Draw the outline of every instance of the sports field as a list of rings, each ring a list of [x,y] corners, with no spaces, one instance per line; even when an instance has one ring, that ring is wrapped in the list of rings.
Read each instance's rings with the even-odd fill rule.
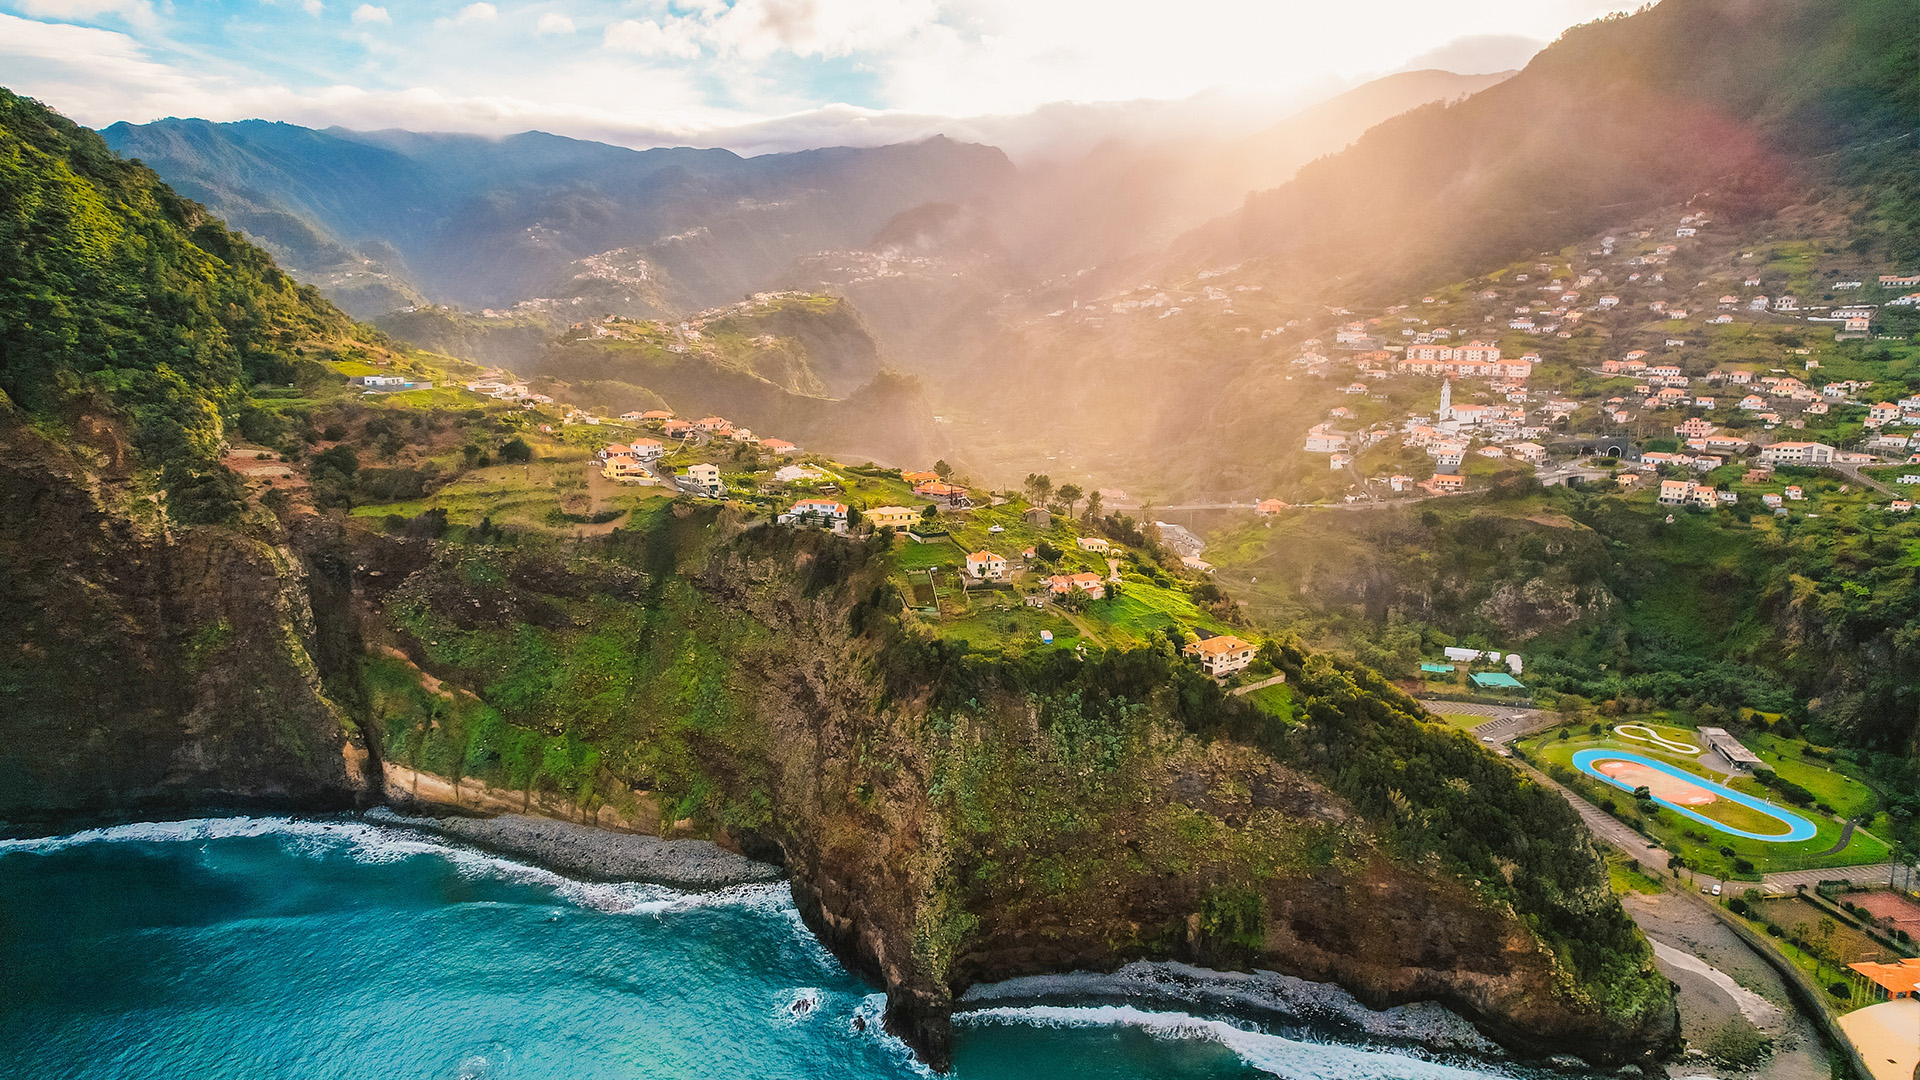
[[[1842,846],[1843,823],[1817,806],[1795,806],[1750,775],[1727,777],[1703,762],[1707,744],[1695,730],[1662,718],[1624,718],[1593,729],[1593,725],[1563,727],[1524,739],[1516,746],[1560,781],[1631,825],[1693,866],[1721,877],[1749,879],[1766,872],[1871,864],[1888,858],[1888,846],[1867,827],[1855,828]],[[1804,742],[1750,732],[1739,736],[1783,778],[1815,791],[1819,799],[1849,814],[1872,808],[1878,797],[1862,781],[1808,757]],[[1647,789],[1649,801],[1632,798],[1639,788]]]
[[[1773,843],[1789,843],[1811,839],[1819,832],[1816,825],[1805,817],[1760,798],[1744,794],[1692,772],[1628,751],[1589,748],[1573,754],[1572,766],[1630,793],[1645,787],[1653,802],[1722,832],[1752,840]]]

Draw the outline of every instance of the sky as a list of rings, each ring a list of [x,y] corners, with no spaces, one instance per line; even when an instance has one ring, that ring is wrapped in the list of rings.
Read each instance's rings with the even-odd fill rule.
[[[1515,68],[1568,26],[1626,7],[1615,0],[915,0],[434,0],[0,0],[0,84],[43,100],[90,127],[176,116],[224,120],[263,118],[308,125],[504,133],[534,129],[631,145],[723,146],[749,152],[839,144],[870,145],[944,132],[1008,143],[1067,122],[1193,127],[1255,125],[1377,75],[1425,66],[1474,73]],[[1151,102],[1154,108],[1101,106]]]

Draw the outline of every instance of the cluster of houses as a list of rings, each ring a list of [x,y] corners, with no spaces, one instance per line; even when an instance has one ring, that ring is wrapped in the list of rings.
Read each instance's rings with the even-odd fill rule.
[[[670,483],[695,494],[718,498],[724,491],[717,466],[705,463],[692,465],[677,479],[668,478],[655,464],[668,451],[667,443],[661,439],[642,437],[623,443],[610,443],[597,452],[603,477],[621,482],[639,484]],[[723,417],[711,416],[695,421],[678,420],[670,410],[630,411],[619,418],[625,422],[645,425],[660,432],[663,437],[681,442],[693,440],[703,435],[713,439],[754,446],[784,456],[798,452],[799,446],[782,440],[757,438],[748,428],[736,427]]]
[[[515,379],[501,372],[492,372],[476,381],[465,384],[465,389],[500,401],[515,401],[530,404],[551,404],[553,400],[550,396],[532,393],[527,383]]]

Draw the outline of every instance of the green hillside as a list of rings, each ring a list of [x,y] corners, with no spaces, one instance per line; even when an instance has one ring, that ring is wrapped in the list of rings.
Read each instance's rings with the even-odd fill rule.
[[[828,463],[834,476],[769,478],[772,450],[696,437],[668,458],[726,455],[721,491],[704,496],[601,485],[587,455],[633,428],[588,422],[555,402],[490,400],[458,385],[472,369],[395,347],[287,283],[267,258],[35,103],[6,98],[8,283],[26,297],[6,309],[8,399],[0,412],[0,815],[23,821],[228,807],[345,810],[447,780],[454,796],[671,834],[714,836],[785,864],[800,908],[833,950],[886,986],[892,1021],[934,1065],[947,1061],[949,1009],[970,983],[1147,957],[1288,971],[1381,1001],[1440,1000],[1524,1054],[1577,1050],[1598,1063],[1650,1062],[1671,1051],[1678,1027],[1671,994],[1570,807],[1364,670],[1277,638],[1261,645],[1260,675],[1284,677],[1284,691],[1237,697],[1180,650],[1192,631],[1228,628],[1234,608],[1121,517],[1033,524],[1018,496],[940,507],[923,546],[854,522],[848,536],[772,520],[803,484],[865,504],[911,497],[898,471]],[[834,412],[832,401],[790,393],[768,376],[838,341],[833,301],[783,297],[713,317],[667,346],[619,339],[652,378],[711,343],[705,365]],[[1025,544],[1049,570],[1108,570],[1108,594],[1047,609],[1079,633],[1048,648],[1000,589],[918,603],[915,571],[942,571],[969,547]],[[873,409],[891,377],[884,372],[838,405]],[[157,515],[141,482],[156,470],[175,474]],[[223,494],[182,503],[180,477]],[[1117,543],[1105,554],[1077,542],[1096,530]]]

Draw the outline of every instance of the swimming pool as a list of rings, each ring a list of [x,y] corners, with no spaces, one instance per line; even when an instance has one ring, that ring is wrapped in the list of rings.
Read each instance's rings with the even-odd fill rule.
[[[1726,833],[1760,841],[1786,843],[1812,839],[1817,833],[1817,827],[1806,818],[1761,799],[1749,796],[1687,771],[1631,751],[1591,748],[1576,752],[1571,760],[1574,767],[1611,785],[1630,792],[1634,788],[1599,771],[1593,764],[1598,761],[1617,760],[1634,763],[1686,781],[1724,799],[1745,806],[1777,820],[1789,828],[1786,833],[1762,834],[1750,832],[1710,818],[1692,809],[1656,796],[1653,801],[1681,815]]]

